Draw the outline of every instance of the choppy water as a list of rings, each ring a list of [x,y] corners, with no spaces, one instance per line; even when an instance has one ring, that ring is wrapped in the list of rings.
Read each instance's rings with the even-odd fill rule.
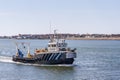
[[[53,65],[55,66],[49,65],[36,65],[16,63],[12,61],[11,60],[11,56],[16,53],[15,47],[14,40],[7,40],[1,39],[0,42],[0,80],[120,80],[120,41],[108,40],[67,40],[69,46],[73,48],[77,48],[77,57],[75,60],[74,64],[70,65]],[[31,53],[34,52],[35,48],[39,48],[46,47],[47,45],[48,40],[20,40],[18,41],[30,42],[31,44]]]

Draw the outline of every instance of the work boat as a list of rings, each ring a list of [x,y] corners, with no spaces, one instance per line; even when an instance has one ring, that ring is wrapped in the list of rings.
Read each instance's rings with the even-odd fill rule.
[[[16,55],[13,55],[13,61],[25,63],[41,64],[72,64],[74,62],[74,58],[76,58],[76,54],[75,50],[77,49],[73,48],[75,49],[71,49],[67,47],[67,42],[66,44],[65,39],[57,39],[55,35],[53,38],[51,38],[48,44],[48,47],[43,49],[36,49],[33,55],[32,54],[31,55],[28,47],[28,51],[27,56],[24,56],[24,55],[17,46],[17,51]]]

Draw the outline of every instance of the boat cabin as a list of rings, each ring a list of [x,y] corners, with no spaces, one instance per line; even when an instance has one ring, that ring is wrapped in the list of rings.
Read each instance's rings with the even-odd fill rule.
[[[52,39],[54,40],[50,40],[48,44],[48,51],[52,51],[50,52],[55,51],[65,51],[67,46],[67,44],[64,39]]]

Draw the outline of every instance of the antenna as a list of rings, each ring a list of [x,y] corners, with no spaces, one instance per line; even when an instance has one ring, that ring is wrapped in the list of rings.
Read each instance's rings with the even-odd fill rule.
[[[54,38],[58,39],[57,30],[56,28],[54,31]]]
[[[49,36],[50,40],[52,39],[51,34],[51,21],[49,21],[49,26],[50,24],[49,30],[50,28],[50,32]]]
[[[51,33],[51,21],[49,21],[50,27],[50,35]]]

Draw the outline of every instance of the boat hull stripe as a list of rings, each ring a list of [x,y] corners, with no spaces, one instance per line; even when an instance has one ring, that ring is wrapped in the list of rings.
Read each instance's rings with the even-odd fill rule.
[[[56,60],[58,60],[60,58],[61,54],[60,52],[55,59]]]
[[[52,59],[52,60],[56,60],[55,59],[58,54],[59,53],[54,53],[54,55]]]
[[[54,54],[51,53],[51,55],[49,59],[50,61],[54,55]]]

